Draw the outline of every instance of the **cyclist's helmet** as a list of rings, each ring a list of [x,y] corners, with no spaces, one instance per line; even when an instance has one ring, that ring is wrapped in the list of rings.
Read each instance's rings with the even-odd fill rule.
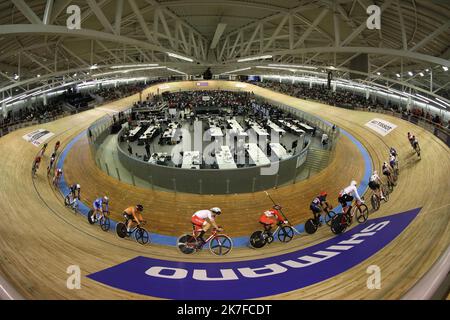
[[[357,186],[357,182],[354,180],[351,181],[351,186]]]
[[[62,170],[63,169],[59,168],[57,170],[58,173],[62,174]]]
[[[221,209],[217,207],[214,207],[210,209],[210,211],[216,214],[220,215],[221,213]]]
[[[281,210],[282,207],[279,205],[275,205],[274,204],[273,209],[277,210]]]
[[[106,196],[104,196],[103,199],[107,204],[109,202],[109,198]]]
[[[372,173],[375,175],[378,175],[378,172],[376,170]]]
[[[143,209],[143,205],[139,204],[137,206],[136,204],[136,209],[139,211],[143,211],[144,207]]]
[[[77,184],[76,187],[77,190],[80,190],[81,187],[80,184]]]
[[[328,196],[327,195],[327,192],[323,191],[319,194],[319,196],[324,197]]]

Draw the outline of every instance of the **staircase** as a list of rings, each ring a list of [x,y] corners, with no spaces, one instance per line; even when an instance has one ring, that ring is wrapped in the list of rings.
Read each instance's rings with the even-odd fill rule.
[[[328,165],[330,158],[331,153],[329,150],[319,149],[321,148],[310,147],[308,151],[307,158],[303,167],[304,172],[305,171],[309,171],[309,175],[320,172],[323,169]]]

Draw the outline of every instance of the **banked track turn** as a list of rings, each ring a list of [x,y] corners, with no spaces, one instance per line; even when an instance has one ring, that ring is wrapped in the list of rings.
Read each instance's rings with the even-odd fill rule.
[[[39,177],[33,181],[30,172],[31,162],[38,150],[21,137],[36,128],[45,128],[57,134],[50,142],[51,147],[58,138],[63,146],[109,110],[119,110],[129,106],[138,99],[138,94],[111,104],[47,124],[16,131],[0,139],[0,152],[2,159],[0,189],[0,210],[3,214],[0,226],[0,272],[25,298],[44,299],[79,298],[84,299],[113,298],[149,298],[103,285],[84,276],[118,264],[140,255],[175,261],[219,261],[206,253],[191,257],[180,256],[174,249],[160,246],[141,247],[130,241],[124,241],[91,226],[78,216],[69,213],[63,205],[61,197],[50,186],[41,171]],[[259,95],[291,105],[335,123],[349,132],[366,147],[372,158],[374,167],[379,168],[387,153],[386,145],[398,146],[401,164],[401,174],[399,183],[389,201],[373,217],[379,217],[421,207],[420,213],[402,233],[384,248],[362,263],[331,279],[297,290],[273,296],[274,298],[331,299],[396,299],[401,297],[429,268],[450,243],[449,223],[450,211],[450,183],[448,177],[450,162],[450,151],[441,141],[425,130],[402,120],[385,115],[345,110],[294,98],[248,84],[245,90],[252,91]],[[257,251],[246,249],[235,250],[232,256],[219,259],[225,261],[237,261],[272,256],[301,249],[321,242],[331,237],[329,230],[322,229],[314,235],[297,237],[288,245],[273,244],[270,248]],[[363,125],[375,117],[385,119],[399,126],[386,137],[381,137]],[[367,277],[366,268],[374,263],[382,269],[382,289],[369,291],[366,286]],[[70,290],[66,288],[67,275],[66,270],[69,265],[80,265],[82,272],[82,290]],[[406,141],[406,131],[413,131],[419,137],[423,151],[422,160],[417,161]],[[210,88],[215,87],[236,89],[236,82],[210,82]],[[181,82],[169,85],[173,89],[195,87],[195,83]],[[280,203],[290,194],[283,194],[280,190],[276,194]],[[335,186],[323,176],[323,185]],[[157,85],[145,91],[155,91]],[[352,159],[339,159],[350,163]]]

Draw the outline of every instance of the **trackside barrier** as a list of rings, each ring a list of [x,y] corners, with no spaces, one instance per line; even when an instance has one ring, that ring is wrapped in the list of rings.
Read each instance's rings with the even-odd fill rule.
[[[445,252],[441,256],[419,281],[402,297],[402,300],[437,300],[446,299],[450,289],[450,245]]]

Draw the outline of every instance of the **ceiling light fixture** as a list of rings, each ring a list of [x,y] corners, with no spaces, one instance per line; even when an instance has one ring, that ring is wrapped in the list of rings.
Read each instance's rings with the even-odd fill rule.
[[[169,55],[168,56],[176,58],[190,62],[193,62],[194,60],[190,58],[186,57],[176,54],[168,52],[165,52]]]

